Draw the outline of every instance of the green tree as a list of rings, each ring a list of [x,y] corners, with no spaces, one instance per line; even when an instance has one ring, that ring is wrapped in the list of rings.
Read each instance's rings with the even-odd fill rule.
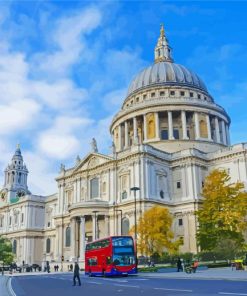
[[[14,256],[12,252],[12,246],[10,241],[5,238],[1,237],[0,238],[0,262],[2,265],[9,264],[13,262]]]
[[[180,241],[173,241],[174,235],[171,229],[172,221],[172,217],[167,209],[159,206],[155,206],[150,209],[144,212],[144,213],[137,223],[137,234],[138,238],[137,243],[138,252],[143,255],[150,256],[156,253],[161,255],[164,250],[165,249],[171,252],[176,252],[179,246]],[[133,226],[129,233],[134,234],[134,228]]]
[[[202,204],[196,214],[198,218],[199,226],[197,234],[197,240],[202,250],[213,250],[221,245],[221,241],[224,240],[229,239],[236,242],[240,248],[243,247],[244,243],[243,231],[247,230],[246,214],[247,216],[247,193],[244,189],[244,185],[242,182],[230,183],[230,177],[225,170],[213,170],[205,180],[204,186],[202,192]]]

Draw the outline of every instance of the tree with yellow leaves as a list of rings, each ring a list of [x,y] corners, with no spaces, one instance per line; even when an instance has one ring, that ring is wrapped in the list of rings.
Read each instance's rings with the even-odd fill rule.
[[[156,253],[162,254],[165,248],[168,251],[173,252],[177,250],[180,243],[180,241],[173,241],[174,235],[171,229],[172,221],[172,217],[167,209],[159,206],[155,206],[150,209],[144,212],[143,216],[139,220],[137,224],[137,243],[138,253],[142,255],[150,256]],[[134,227],[132,227],[129,233],[134,234]]]
[[[244,243],[243,233],[247,228],[247,224],[246,220],[247,212],[247,193],[244,189],[244,184],[241,182],[231,183],[229,174],[224,170],[215,169],[211,172],[205,180],[204,186],[202,192],[202,204],[200,208],[196,213],[198,218],[199,226],[197,234],[197,240],[202,250],[212,250],[216,248],[225,240],[231,240],[237,243],[241,249]]]

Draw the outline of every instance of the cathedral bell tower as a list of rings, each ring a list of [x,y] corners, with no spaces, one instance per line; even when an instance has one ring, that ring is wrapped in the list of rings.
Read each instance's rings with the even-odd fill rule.
[[[11,203],[16,202],[23,196],[27,194],[31,194],[29,190],[28,191],[27,180],[28,171],[25,164],[23,163],[23,159],[19,145],[17,145],[17,147],[11,161],[11,165],[10,163],[5,170],[5,177],[4,186],[2,190],[1,191],[1,196],[2,200],[6,199],[6,201]]]

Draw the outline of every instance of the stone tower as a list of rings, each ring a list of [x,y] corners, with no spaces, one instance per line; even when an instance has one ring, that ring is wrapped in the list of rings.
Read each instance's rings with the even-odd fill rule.
[[[5,175],[4,186],[2,192],[2,198],[6,198],[6,201],[11,203],[16,202],[23,196],[24,196],[32,193],[28,190],[27,181],[28,171],[25,164],[23,163],[23,159],[19,145],[17,145],[17,147],[11,161],[11,165],[10,163],[5,170]]]

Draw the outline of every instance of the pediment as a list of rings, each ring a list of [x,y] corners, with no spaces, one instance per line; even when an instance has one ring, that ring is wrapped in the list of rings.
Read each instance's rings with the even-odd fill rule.
[[[98,166],[113,160],[113,158],[109,156],[97,153],[91,153],[88,155],[78,163],[79,164],[75,167],[74,172],[83,171],[88,170],[86,169],[91,169]]]

